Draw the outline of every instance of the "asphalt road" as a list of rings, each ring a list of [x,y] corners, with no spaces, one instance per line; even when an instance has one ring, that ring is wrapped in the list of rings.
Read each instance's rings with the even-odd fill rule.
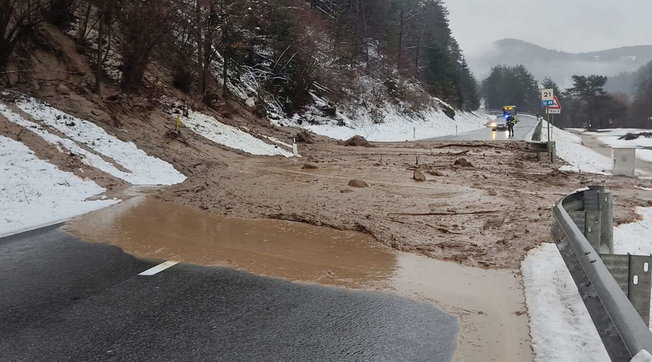
[[[361,292],[282,281],[224,268],[212,268],[178,264],[152,276],[137,275],[161,262],[137,259],[112,246],[82,242],[54,226],[0,239],[0,361],[183,360],[416,360],[447,361],[452,358],[458,331],[457,319],[434,306],[379,293]]]
[[[524,140],[527,135],[536,127],[537,123],[536,117],[527,115],[521,115],[518,116],[519,122],[514,126],[515,135],[509,138],[507,130],[501,130],[493,131],[489,128],[485,128],[449,136],[440,137],[431,139],[432,140],[479,140],[483,141],[496,140]]]

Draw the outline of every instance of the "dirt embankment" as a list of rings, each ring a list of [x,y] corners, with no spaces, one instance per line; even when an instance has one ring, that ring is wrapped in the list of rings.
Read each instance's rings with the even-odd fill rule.
[[[238,157],[223,165],[197,164],[186,183],[161,190],[160,197],[177,203],[194,206],[217,213],[243,217],[286,219],[343,229],[369,232],[380,242],[396,249],[475,266],[507,268],[517,268],[528,250],[548,240],[552,204],[562,196],[580,187],[591,185],[605,185],[614,190],[618,205],[615,211],[618,222],[636,218],[631,206],[652,204],[652,196],[635,191],[635,185],[647,185],[651,182],[625,178],[559,172],[556,165],[538,163],[534,155],[525,151],[525,145],[519,142],[479,143],[475,142],[437,143],[417,143],[378,144],[374,147],[346,147],[333,144],[307,145],[301,148],[303,159]],[[365,181],[370,187],[349,187],[350,180]],[[414,176],[417,169],[426,176],[426,181],[418,182]]]

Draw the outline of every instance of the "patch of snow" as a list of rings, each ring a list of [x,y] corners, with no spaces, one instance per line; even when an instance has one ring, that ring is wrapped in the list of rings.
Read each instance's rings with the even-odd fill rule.
[[[619,254],[647,255],[652,254],[652,239],[649,238],[652,231],[652,208],[648,207],[638,207],[635,212],[643,217],[639,222],[622,224],[614,228],[614,253]]]
[[[560,169],[578,172],[602,174],[609,174],[612,168],[612,160],[582,145],[581,137],[569,132],[552,126],[552,140],[556,142],[557,156],[570,164],[570,166],[563,166]],[[547,141],[547,122],[543,121],[542,141]]]
[[[37,158],[33,152],[23,144],[0,135],[0,235],[6,235],[33,228],[39,225],[51,224],[78,215],[105,207],[118,202],[119,200],[86,201],[86,199],[106,190],[89,180],[83,180],[71,173],[62,171],[53,165]]]
[[[641,350],[632,358],[630,362],[652,362],[652,354],[645,350]]]
[[[32,98],[27,99],[16,102],[16,106],[34,118],[55,129],[76,143],[85,145],[98,154],[111,159],[130,172],[109,173],[133,184],[142,185],[171,185],[185,181],[185,176],[179,172],[170,164],[160,159],[148,155],[131,142],[124,142],[109,134],[102,128],[90,122],[68,114]]]
[[[277,146],[268,144],[257,138],[235,127],[221,123],[212,117],[199,112],[191,111],[188,116],[182,116],[181,120],[189,129],[206,138],[214,142],[227,147],[240,150],[255,155],[267,155],[269,156],[280,155],[291,158],[293,154]]]
[[[521,267],[525,289],[526,301],[529,313],[532,344],[535,356],[535,361],[548,362],[566,361],[571,362],[591,362],[610,361],[609,357],[571,276],[555,244],[545,243],[529,252]]]
[[[603,143],[610,146],[612,148],[637,148],[636,153],[636,158],[648,162],[652,162],[652,150],[648,149],[642,149],[645,147],[652,147],[652,138],[642,137],[632,140],[619,140],[618,138],[628,133],[650,132],[652,130],[646,129],[626,129],[614,129],[597,132],[585,132],[588,134],[596,137]]]

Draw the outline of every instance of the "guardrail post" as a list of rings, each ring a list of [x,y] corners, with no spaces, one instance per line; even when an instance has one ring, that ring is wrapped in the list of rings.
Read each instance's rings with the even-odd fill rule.
[[[553,163],[555,162],[556,158],[556,142],[554,141],[548,141],[548,146],[550,158],[550,162]]]
[[[603,188],[598,191],[599,201],[599,207],[601,211],[600,248],[600,253],[614,253],[613,238],[613,199],[611,191]]]
[[[623,255],[609,254],[601,254],[600,256],[609,271],[641,317],[645,324],[649,326],[650,312],[650,291],[652,287],[652,256]]]
[[[641,256],[629,255],[629,285],[628,298],[639,313],[644,321],[649,327],[650,311],[650,298],[652,286],[652,273],[651,269],[652,263],[652,256]]]
[[[601,223],[602,213],[600,209],[600,196],[599,192],[604,191],[604,187],[600,186],[591,186],[588,190],[584,192],[584,211],[585,215],[584,234],[586,238],[597,252],[601,252]]]

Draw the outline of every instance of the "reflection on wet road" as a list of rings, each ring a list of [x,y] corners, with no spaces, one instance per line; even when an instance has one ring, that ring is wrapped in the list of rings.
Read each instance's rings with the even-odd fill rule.
[[[468,361],[488,360],[525,361],[532,359],[529,343],[529,332],[523,297],[518,275],[509,270],[484,270],[395,251],[378,243],[370,236],[365,234],[278,220],[257,220],[232,218],[168,203],[152,198],[137,197],[118,205],[91,213],[69,223],[66,227],[67,231],[85,240],[115,245],[138,257],[162,259],[211,266],[226,266],[268,276],[297,281],[369,290],[389,291],[402,296],[434,303],[459,316],[462,328],[455,360]]]
[[[434,138],[429,140],[437,140],[441,141],[448,140],[477,140],[481,141],[486,140],[494,140],[498,141],[513,140],[523,140],[527,138],[536,125],[537,123],[536,117],[527,115],[518,115],[519,121],[514,128],[514,136],[510,138],[507,130],[499,130],[493,131],[489,128],[484,128],[459,134]]]

